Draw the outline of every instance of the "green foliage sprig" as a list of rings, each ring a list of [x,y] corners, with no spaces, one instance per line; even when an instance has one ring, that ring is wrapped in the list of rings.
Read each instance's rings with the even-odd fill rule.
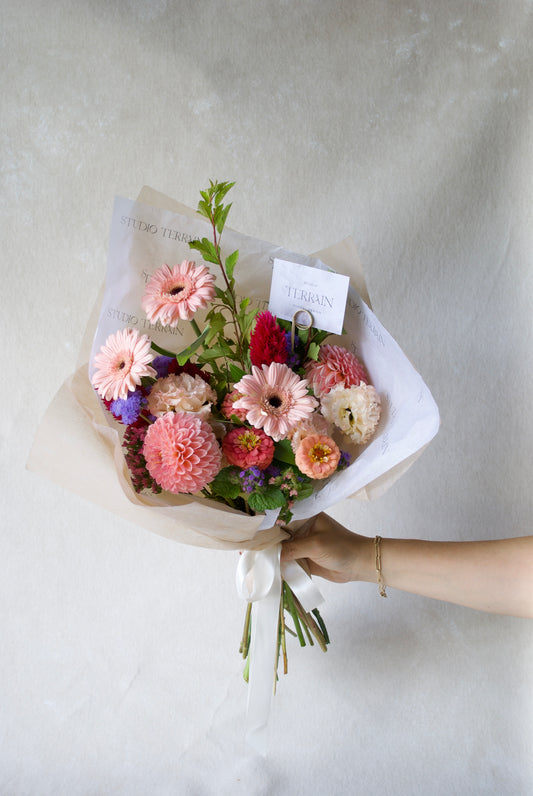
[[[231,182],[218,182],[210,180],[208,189],[200,192],[201,198],[198,204],[198,213],[208,219],[212,228],[212,241],[205,237],[189,242],[190,248],[198,251],[205,261],[219,266],[223,277],[225,289],[215,286],[216,301],[205,318],[210,328],[205,340],[204,351],[197,360],[202,363],[209,362],[221,388],[228,388],[231,381],[235,381],[249,369],[248,339],[250,330],[258,309],[248,310],[250,299],[246,298],[239,302],[236,297],[234,272],[240,252],[236,250],[224,257],[222,253],[220,241],[232,203],[225,204],[223,200],[235,183]],[[226,325],[229,319],[234,329],[232,335],[226,334]],[[221,358],[225,364],[223,371],[217,363]]]

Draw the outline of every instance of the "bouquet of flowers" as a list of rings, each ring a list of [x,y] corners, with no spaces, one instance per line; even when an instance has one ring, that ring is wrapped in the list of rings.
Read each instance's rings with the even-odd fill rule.
[[[250,307],[250,297],[237,299],[235,270],[238,265],[238,249],[223,257],[220,241],[231,205],[223,202],[233,183],[211,181],[207,190],[202,192],[197,211],[209,220],[213,238],[192,239],[188,247],[198,252],[204,262],[185,260],[176,265],[160,264],[148,279],[141,302],[149,323],[172,328],[188,321],[196,338],[180,351],[167,351],[138,329],[126,326],[109,335],[92,360],[92,383],[113,419],[124,426],[123,445],[132,488],[139,492],[201,495],[250,514],[278,510],[277,524],[287,528],[295,502],[310,497],[322,483],[347,466],[377,430],[382,403],[360,358],[344,347],[326,343],[328,332],[314,327],[309,309],[296,312],[292,321],[277,318],[267,310]],[[282,582],[279,643],[287,673],[285,609],[290,613],[300,644],[305,645],[304,631],[325,650],[329,639],[318,609],[306,611],[288,583]],[[251,606],[249,602],[241,648],[242,655],[248,660]],[[219,287],[207,263],[217,268],[223,284]],[[206,310],[201,329],[196,319],[199,310]],[[301,313],[307,322],[297,320]]]
[[[210,183],[195,211],[145,186],[137,200],[115,199],[105,289],[88,326],[77,369],[60,388],[38,430],[27,466],[78,494],[155,533],[182,543],[238,551],[237,588],[247,605],[241,648],[248,677],[248,740],[264,750],[264,735],[280,657],[286,670],[286,631],[326,649],[329,637],[317,608],[322,597],[303,568],[293,562],[280,569],[280,542],[298,528],[298,523],[348,498],[372,499],[382,493],[412,464],[439,429],[438,408],[421,377],[370,308],[362,271],[351,238],[309,257],[245,236],[225,225],[231,205],[225,202],[233,183]],[[349,283],[343,299],[335,304],[336,328],[323,321],[329,300],[305,285],[321,282],[330,272]],[[280,269],[284,275],[296,267],[289,288],[293,309],[276,310],[280,295],[273,301],[274,276]],[[298,282],[300,266],[315,276]]]

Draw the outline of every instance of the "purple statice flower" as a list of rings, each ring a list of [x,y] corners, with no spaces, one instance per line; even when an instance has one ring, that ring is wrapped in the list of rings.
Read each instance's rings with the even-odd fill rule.
[[[138,420],[139,416],[146,401],[140,391],[135,391],[129,395],[124,399],[116,399],[111,403],[110,408],[113,415],[125,425],[130,425]]]
[[[296,352],[291,350],[291,332],[285,332],[285,336],[287,352],[287,358],[286,365],[292,369],[300,364],[300,358]],[[296,350],[300,342],[298,335],[295,334],[294,341],[294,346]]]
[[[345,469],[350,466],[352,457],[350,453],[346,451],[342,452],[337,466],[337,470],[341,470]]]
[[[169,375],[169,369],[171,364],[174,360],[174,358],[162,355],[158,355],[160,356],[155,357],[150,364],[155,369],[157,374],[157,378],[163,378]]]

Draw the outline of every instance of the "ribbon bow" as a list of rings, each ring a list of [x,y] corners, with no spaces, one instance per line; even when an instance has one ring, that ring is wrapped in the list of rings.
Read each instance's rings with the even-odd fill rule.
[[[249,744],[261,754],[265,754],[267,743],[267,730],[276,673],[278,646],[278,626],[282,583],[282,579],[288,584],[306,611],[310,612],[323,602],[323,597],[311,578],[297,562],[291,561],[280,565],[281,543],[264,550],[258,551],[245,550],[240,556],[236,574],[236,585],[239,596],[248,602],[256,602],[251,629],[246,738]]]

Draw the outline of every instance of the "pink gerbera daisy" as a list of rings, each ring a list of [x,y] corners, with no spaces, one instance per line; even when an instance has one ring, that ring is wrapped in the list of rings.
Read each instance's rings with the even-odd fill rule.
[[[306,375],[316,395],[320,398],[338,385],[346,387],[358,386],[362,383],[368,383],[368,376],[363,365],[357,357],[346,349],[335,345],[326,344],[321,346],[318,361],[312,361],[306,365]]]
[[[93,363],[96,369],[92,377],[91,382],[103,399],[110,400],[125,399],[130,391],[134,391],[141,383],[142,377],[157,377],[156,371],[149,365],[153,358],[150,339],[147,335],[142,335],[134,329],[127,328],[109,336],[94,359]]]
[[[141,304],[151,322],[159,321],[164,325],[176,326],[179,320],[190,320],[198,309],[205,308],[215,295],[214,284],[216,279],[205,265],[197,265],[192,261],[185,260],[171,268],[166,263],[154,273],[146,287]]]
[[[233,429],[225,436],[222,442],[222,449],[229,463],[244,469],[255,467],[261,470],[266,468],[271,464],[274,454],[274,444],[271,438],[261,429],[249,429],[242,427]]]
[[[245,375],[234,387],[243,395],[235,402],[234,407],[246,409],[246,420],[256,428],[263,428],[266,433],[276,441],[286,437],[293,426],[313,412],[318,403],[308,392],[308,382],[297,375],[286,365],[279,363],[272,363],[261,368],[252,365],[252,375]]]
[[[201,490],[215,477],[221,466],[221,451],[214,435],[208,423],[195,415],[179,412],[175,413],[171,412],[157,419],[148,429],[143,447],[143,453],[149,473],[164,489],[173,493],[195,493]]]
[[[340,457],[340,450],[332,439],[329,436],[316,434],[307,436],[300,444],[295,455],[295,461],[297,466],[303,473],[316,480],[327,478],[330,475],[336,470]]]

